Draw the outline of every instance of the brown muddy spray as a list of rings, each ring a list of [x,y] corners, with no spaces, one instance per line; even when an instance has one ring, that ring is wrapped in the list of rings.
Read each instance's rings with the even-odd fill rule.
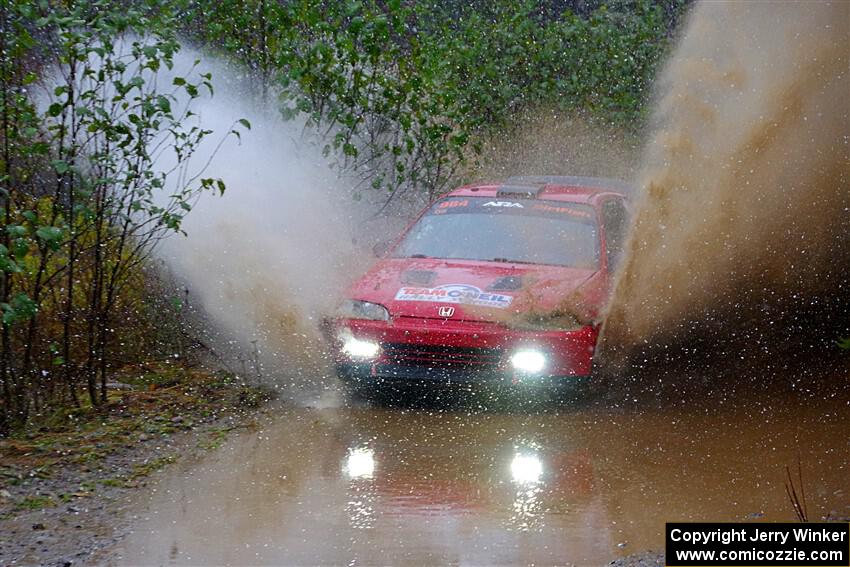
[[[738,336],[746,341],[765,341],[773,325],[784,328],[784,334],[822,334],[830,343],[847,321],[850,271],[850,2],[705,2],[694,7],[683,35],[659,80],[651,137],[637,182],[642,191],[627,251],[605,323],[605,350],[608,354],[640,351],[648,345],[686,344],[700,334],[716,338]],[[796,314],[808,313],[809,324],[795,329]]]

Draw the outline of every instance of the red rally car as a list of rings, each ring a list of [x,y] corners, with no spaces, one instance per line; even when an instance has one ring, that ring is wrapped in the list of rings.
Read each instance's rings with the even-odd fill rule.
[[[350,288],[348,296],[326,328],[333,343],[336,368],[341,379],[368,389],[394,383],[423,382],[458,383],[482,382],[572,384],[590,375],[599,331],[599,314],[609,294],[614,269],[627,231],[626,184],[615,180],[573,177],[514,177],[501,184],[478,184],[461,187],[434,201],[407,230],[381,254],[381,259]]]

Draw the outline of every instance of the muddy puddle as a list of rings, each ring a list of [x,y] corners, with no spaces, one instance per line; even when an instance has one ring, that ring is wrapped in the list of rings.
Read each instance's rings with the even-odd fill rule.
[[[794,516],[783,486],[787,465],[796,473],[799,456],[810,518],[850,515],[850,417],[846,401],[791,402],[755,400],[728,407],[692,402],[681,407],[649,410],[561,409],[542,413],[442,411],[343,405],[326,409],[282,408],[274,420],[257,431],[239,434],[204,462],[173,472],[157,485],[146,508],[140,510],[131,534],[113,556],[113,565],[259,564],[605,564],[617,557],[650,549],[663,549],[664,521],[793,521]]]

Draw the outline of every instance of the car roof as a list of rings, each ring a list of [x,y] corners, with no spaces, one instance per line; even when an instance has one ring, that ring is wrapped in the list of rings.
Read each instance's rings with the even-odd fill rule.
[[[633,192],[631,186],[621,180],[604,178],[565,176],[521,176],[508,178],[504,182],[472,184],[460,187],[442,196],[445,197],[528,198],[579,203],[595,204],[601,197],[614,195],[624,198]]]

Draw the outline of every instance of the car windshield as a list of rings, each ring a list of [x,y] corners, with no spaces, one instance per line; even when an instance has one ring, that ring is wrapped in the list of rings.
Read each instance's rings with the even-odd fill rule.
[[[593,209],[585,205],[552,201],[507,200],[494,198],[448,198],[437,202],[410,230],[393,253],[393,257],[418,257],[542,264],[594,269],[599,265],[599,249],[596,221]]]

